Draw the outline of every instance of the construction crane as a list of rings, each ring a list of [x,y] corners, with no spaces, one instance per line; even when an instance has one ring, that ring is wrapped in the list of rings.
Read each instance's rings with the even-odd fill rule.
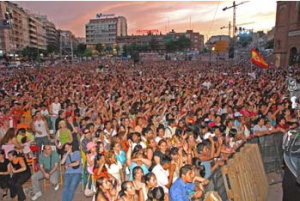
[[[220,27],[220,29],[224,29],[228,28],[228,34],[231,38],[231,22],[229,22],[228,26],[224,26]],[[246,23],[239,24],[236,26],[241,26],[255,23],[253,22],[248,22]],[[237,27],[234,29],[237,30]]]
[[[230,48],[229,55],[230,58],[234,58],[234,51],[235,51],[234,49],[236,37],[236,8],[241,5],[250,2],[248,1],[244,1],[236,4],[235,0],[234,2],[233,0],[233,5],[228,7],[223,8],[223,11],[225,11],[229,9],[233,8],[233,38],[232,47]]]
[[[249,2],[250,1],[246,1],[236,4],[235,0],[234,2],[233,0],[233,4],[232,6],[223,8],[223,11],[227,11],[225,10],[233,8],[233,37],[235,37],[236,29],[235,31],[236,23],[236,8],[241,5]]]

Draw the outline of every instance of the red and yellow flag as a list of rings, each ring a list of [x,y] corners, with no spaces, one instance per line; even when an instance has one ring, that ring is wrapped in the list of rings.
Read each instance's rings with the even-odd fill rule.
[[[256,49],[252,49],[251,52],[251,62],[256,65],[262,68],[269,68],[269,64],[267,63],[263,57]]]

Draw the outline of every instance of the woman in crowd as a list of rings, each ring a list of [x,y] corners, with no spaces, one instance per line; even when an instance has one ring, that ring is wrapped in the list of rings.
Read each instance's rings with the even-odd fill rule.
[[[115,156],[114,152],[110,151],[111,152],[106,153],[105,157],[106,163],[106,168],[109,174],[113,176],[119,183],[120,186],[120,182],[124,180],[124,178],[122,170],[122,166],[120,162],[116,160],[116,156]]]
[[[133,177],[133,170],[136,166],[140,166],[142,169],[144,174],[148,174],[149,173],[149,169],[151,165],[151,161],[147,159],[144,153],[144,151],[140,145],[137,145],[133,151],[132,153],[131,149],[132,151],[131,145],[132,147],[132,143],[130,143],[130,147],[127,153],[127,163],[126,161],[129,171],[129,180],[132,181]]]
[[[22,151],[22,147],[20,143],[17,140],[16,134],[15,133],[15,129],[13,128],[9,128],[6,133],[2,139],[0,144],[1,144],[3,150],[4,148],[6,155],[7,158],[7,155],[10,151],[15,150]]]
[[[9,186],[11,197],[14,201],[25,201],[26,197],[22,186],[26,181],[30,179],[31,175],[31,173],[30,169],[25,160],[24,157],[20,157],[15,150],[8,152],[8,158],[10,162],[9,165],[10,165],[9,170],[11,170],[12,174],[12,175],[9,181]]]
[[[143,193],[142,189],[135,190],[137,189],[134,186],[133,182],[129,181],[126,181],[122,183],[121,187],[121,191],[119,193],[119,197],[118,201],[142,201],[144,200],[143,197]],[[138,194],[138,199],[136,200],[135,197],[136,194]]]
[[[142,189],[143,196],[144,200],[145,201],[147,200],[147,192],[146,185],[143,181],[143,175],[144,177],[143,169],[141,167],[137,166],[133,169],[133,181],[132,181],[134,186],[136,189],[137,190]],[[136,196],[136,199],[138,199],[138,193]]]
[[[59,122],[59,129],[57,131],[55,139],[55,144],[60,153],[63,154],[64,151],[63,148],[66,143],[71,143],[71,145],[73,141],[73,137],[71,132],[67,127],[66,122],[63,120]]]
[[[96,180],[96,186],[97,192],[95,196],[97,198],[94,200],[99,201],[116,201],[116,199],[117,195],[116,190],[113,186],[111,182],[108,178],[104,177],[101,177]]]
[[[8,187],[10,176],[10,172],[11,172],[9,164],[9,160],[5,158],[5,151],[2,149],[0,149],[0,187],[4,192],[2,196],[0,193],[0,198],[5,197],[7,194]]]
[[[62,201],[72,201],[77,187],[81,180],[82,169],[80,152],[78,151],[74,151],[72,148],[72,144],[70,143],[66,143],[63,148],[66,153],[64,155],[61,161],[61,164],[65,165],[64,179],[64,183],[62,197]]]

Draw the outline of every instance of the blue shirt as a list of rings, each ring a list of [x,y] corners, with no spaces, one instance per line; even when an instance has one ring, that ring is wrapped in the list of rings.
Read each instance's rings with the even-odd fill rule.
[[[204,178],[208,179],[211,175],[212,173],[211,166],[211,162],[209,161],[204,161],[200,163],[202,164],[200,165],[203,165],[205,169],[205,173]]]
[[[117,161],[119,161],[123,166],[125,164],[126,160],[126,156],[125,152],[121,150],[120,153],[121,154],[115,154]]]
[[[190,201],[191,196],[192,196],[195,191],[195,184],[193,183],[184,183],[182,179],[180,178],[178,178],[173,184],[170,189],[170,195],[171,201]]]
[[[132,161],[130,168],[129,166],[130,173],[129,177],[129,181],[132,181],[133,179],[133,169],[138,166],[137,163],[133,162]],[[143,163],[140,167],[142,168],[144,176],[145,175],[149,173],[149,171],[146,165],[144,164]]]
[[[69,174],[82,173],[81,158],[80,152],[78,151],[74,151],[74,152],[67,156],[66,163],[67,164],[69,164],[73,162],[78,161],[80,162],[80,164],[79,168],[75,169],[72,167],[68,167],[65,172],[67,174]]]

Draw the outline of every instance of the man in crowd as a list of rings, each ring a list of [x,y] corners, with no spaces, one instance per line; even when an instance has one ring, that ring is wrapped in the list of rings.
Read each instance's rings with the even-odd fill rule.
[[[51,146],[49,145],[45,145],[42,152],[39,157],[39,166],[40,170],[32,175],[32,184],[33,190],[34,196],[33,194],[32,200],[37,200],[40,196],[41,198],[42,194],[39,181],[43,179],[49,180],[50,182],[53,186],[56,192],[59,188],[59,160],[60,162],[59,157],[56,151],[53,151]]]

